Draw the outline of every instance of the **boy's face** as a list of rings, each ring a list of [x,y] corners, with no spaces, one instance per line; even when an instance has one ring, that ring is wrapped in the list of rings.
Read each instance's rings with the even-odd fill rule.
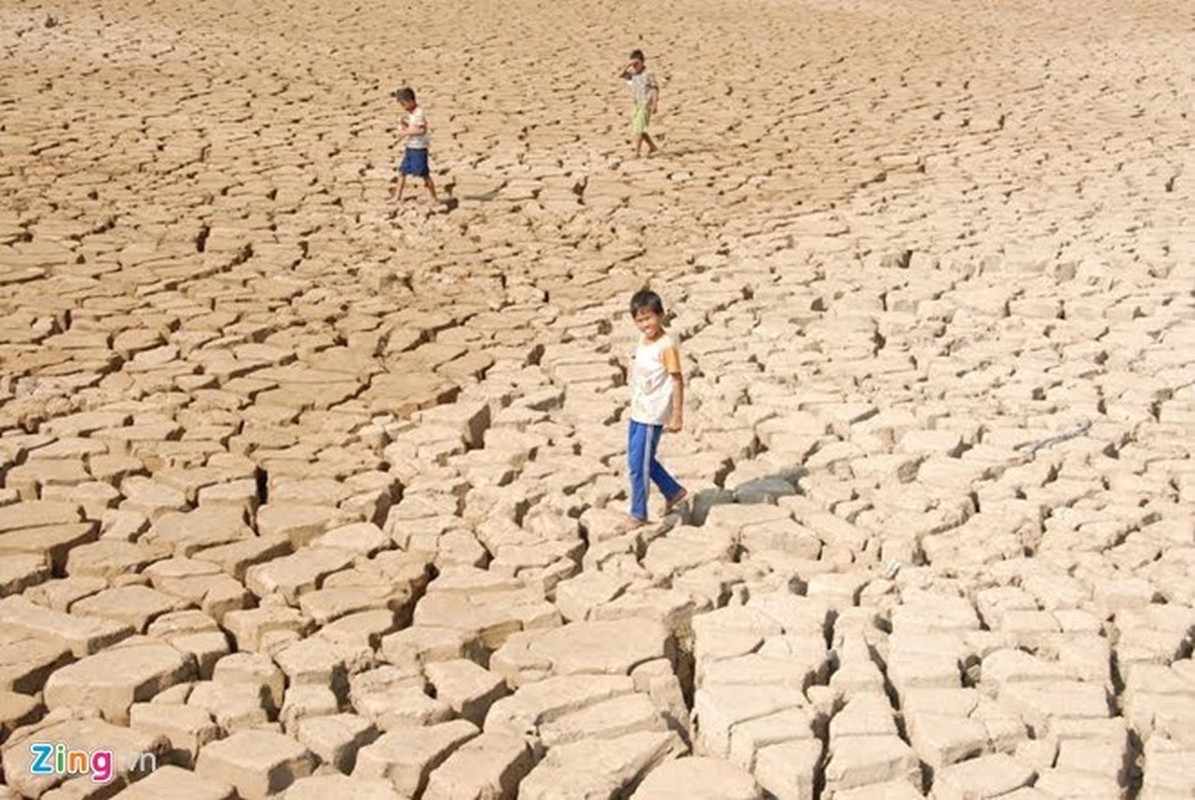
[[[634,313],[633,319],[637,327],[644,335],[647,339],[654,339],[661,335],[663,328],[663,321],[660,315],[647,308],[642,308]]]
[[[642,59],[631,59],[631,66],[635,73],[639,73],[643,71],[645,67],[645,63]]]
[[[399,99],[399,103],[405,111],[410,112],[414,110],[416,106],[416,102],[414,100],[404,99]]]

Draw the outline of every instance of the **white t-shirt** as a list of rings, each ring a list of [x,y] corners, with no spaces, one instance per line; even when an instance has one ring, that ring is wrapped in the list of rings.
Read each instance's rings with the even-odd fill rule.
[[[663,425],[668,422],[672,409],[672,375],[681,372],[679,350],[674,340],[668,333],[653,342],[640,341],[635,351],[629,375],[631,394],[631,420],[650,425]]]
[[[636,107],[649,107],[653,98],[658,92],[658,82],[654,74],[645,70],[638,73],[632,73],[627,80],[629,89]]]
[[[405,137],[405,147],[413,149],[428,149],[430,140],[430,132],[426,129],[427,123],[425,112],[421,107],[417,106],[414,110],[407,114],[406,119],[408,130],[421,127],[425,127],[425,132],[420,135]]]

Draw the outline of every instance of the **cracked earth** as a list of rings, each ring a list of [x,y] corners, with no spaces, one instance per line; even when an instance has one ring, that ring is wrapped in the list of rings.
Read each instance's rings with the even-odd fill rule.
[[[0,1],[0,799],[310,798],[555,799],[1191,798],[1195,793],[1195,150],[1195,20],[1184,2],[953,3],[948,0],[710,0],[307,4],[90,0],[59,6]],[[624,534],[626,363],[634,338],[625,302],[645,284],[664,295],[687,371],[686,431],[665,437],[661,456],[691,493],[671,515],[654,496],[652,525]],[[451,207],[391,202],[399,117],[388,92],[412,84],[432,120],[432,170]],[[662,83],[658,157],[629,159],[629,98],[612,74],[637,45]],[[34,742],[118,753],[112,781],[30,772]],[[142,752],[158,759],[151,773],[128,768]]]

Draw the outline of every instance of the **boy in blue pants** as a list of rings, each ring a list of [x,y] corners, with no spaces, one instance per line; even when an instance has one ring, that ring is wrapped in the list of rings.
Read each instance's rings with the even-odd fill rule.
[[[631,394],[630,423],[628,437],[628,469],[631,487],[631,499],[629,529],[646,523],[649,486],[653,481],[666,498],[666,514],[686,496],[686,491],[655,458],[662,431],[679,432],[683,426],[683,398],[684,386],[679,353],[675,340],[663,329],[664,309],[661,298],[653,291],[643,290],[633,295],[630,302],[631,315],[642,336],[635,351],[629,375]]]

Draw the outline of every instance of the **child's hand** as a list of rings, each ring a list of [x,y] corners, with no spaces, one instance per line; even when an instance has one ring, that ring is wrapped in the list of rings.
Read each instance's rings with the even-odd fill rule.
[[[679,432],[683,429],[683,419],[678,416],[673,416],[664,427],[666,432],[674,433]]]

